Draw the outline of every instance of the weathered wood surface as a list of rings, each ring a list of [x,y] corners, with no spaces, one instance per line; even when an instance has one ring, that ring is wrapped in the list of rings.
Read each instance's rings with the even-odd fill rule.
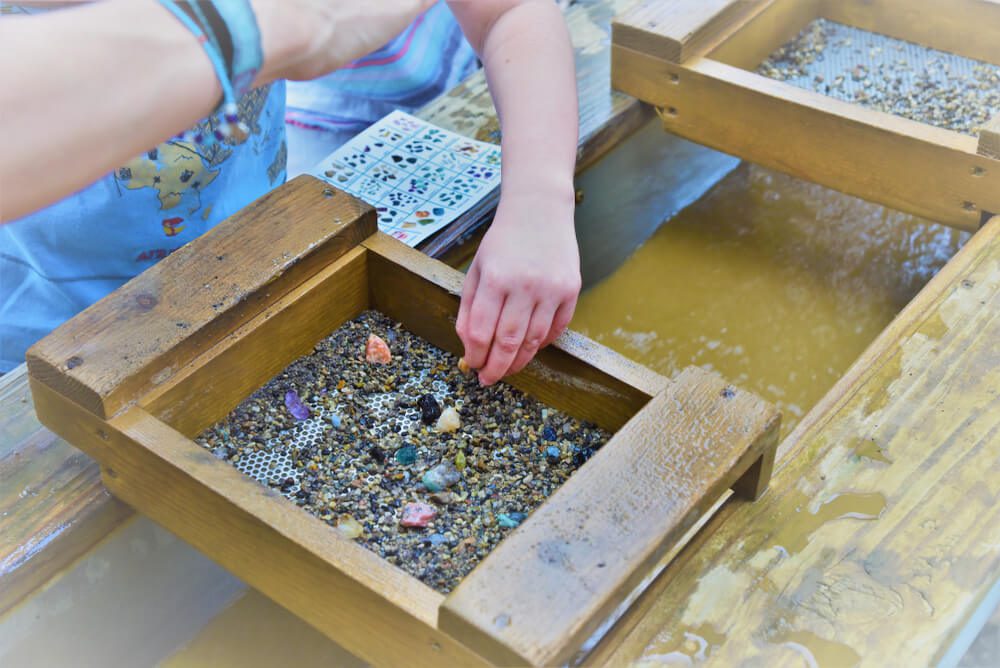
[[[462,645],[435,630],[436,610],[444,597],[355,542],[341,536],[322,521],[302,511],[277,492],[255,482],[137,406],[110,420],[102,420],[33,377],[31,383],[40,417],[62,435],[102,461],[102,481],[113,494],[179,536],[277,602],[308,621],[351,652],[376,665],[438,666],[443,665],[481,665],[480,661]]]
[[[0,613],[4,612],[88,550],[132,513],[127,506],[111,497],[100,483],[98,467],[90,458],[41,426],[37,420],[27,383],[26,369],[23,365],[0,379]]]
[[[76,316],[71,327],[60,327],[28,351],[27,362],[31,374],[42,379],[99,416],[107,418],[170,377],[220,337],[241,325],[314,273],[348,251],[377,229],[373,208],[334,189],[312,176],[301,176],[267,194]]]
[[[820,15],[835,21],[970,58],[1000,65],[1000,42],[997,38],[997,28],[1000,24],[1000,3],[995,0],[821,0]]]
[[[782,665],[810,655],[815,665],[931,665],[942,659],[1000,577],[1000,358],[1000,217],[988,223],[894,320],[827,396],[783,443],[770,491],[756,505],[728,503],[681,553],[619,625],[619,633],[591,656],[592,665],[658,664],[667,654],[681,660],[699,655],[708,665]]]
[[[872,110],[774,80],[708,58],[696,57],[682,66],[617,45],[613,47],[614,85],[663,109],[661,116],[665,129],[693,141],[850,194],[966,230],[979,229],[982,211],[1000,211],[1000,162],[977,154],[976,138]]]
[[[647,575],[653,566],[754,462],[775,450],[780,416],[775,408],[750,393],[737,390],[717,375],[690,366],[621,429],[618,433],[474,570],[447,599],[439,615],[439,626],[498,665],[564,665],[584,642]],[[752,490],[767,482],[753,479],[747,487]]]
[[[613,26],[613,42],[619,45],[676,63],[682,63],[694,56],[703,54],[728,37],[764,6],[768,4],[768,0],[674,0],[670,3],[659,0],[645,0],[615,19]]]
[[[315,344],[346,321],[360,314],[368,305],[367,253],[360,247],[349,251],[342,257],[307,280],[207,351],[192,364],[178,372],[172,379],[142,399],[141,405],[154,415],[185,435],[193,437],[226,415],[245,398],[301,356],[310,352]]]

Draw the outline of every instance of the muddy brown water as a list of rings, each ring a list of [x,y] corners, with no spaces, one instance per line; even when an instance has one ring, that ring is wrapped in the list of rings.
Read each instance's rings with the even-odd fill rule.
[[[664,225],[613,274],[581,296],[571,327],[668,377],[690,364],[711,369],[778,405],[783,413],[783,434],[787,434],[902,308],[966,241],[969,235],[752,165],[743,164],[700,200]]]

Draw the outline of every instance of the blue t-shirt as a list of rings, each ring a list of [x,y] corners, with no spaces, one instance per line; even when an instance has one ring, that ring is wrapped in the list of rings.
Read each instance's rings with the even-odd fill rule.
[[[252,130],[245,141],[201,146],[176,140],[168,141],[129,162],[92,185],[50,207],[0,227],[0,373],[20,364],[28,347],[64,321],[285,180],[289,147],[284,126],[286,84],[280,82],[250,92],[240,102],[240,116]],[[440,2],[385,47],[339,72],[309,84],[296,84],[300,113],[312,113],[317,118],[349,120],[335,128],[292,125],[293,132],[308,133],[302,147],[325,151],[314,162],[336,149],[343,141],[395,108],[412,109],[452,86],[475,67],[475,58],[448,9]],[[19,11],[13,5],[3,5],[3,14]]]

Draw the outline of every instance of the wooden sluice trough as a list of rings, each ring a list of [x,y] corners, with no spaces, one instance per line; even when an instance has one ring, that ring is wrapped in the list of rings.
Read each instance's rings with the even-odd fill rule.
[[[1000,530],[1000,490],[993,481],[1000,413],[996,391],[1000,326],[989,313],[1000,305],[1000,211],[1000,126],[995,118],[976,137],[941,129],[791,86],[748,71],[819,16],[995,64],[1000,62],[1000,4],[987,0],[680,0],[638,3],[614,25],[613,80],[615,87],[657,107],[666,130],[710,147],[879,203],[977,233],[899,315],[778,449],[771,491],[756,502],[717,502],[729,486],[745,498],[756,498],[770,476],[777,438],[777,413],[764,401],[696,368],[669,380],[571,333],[510,382],[545,403],[613,431],[616,436],[448,595],[436,592],[195,445],[192,438],[339,325],[367,308],[376,308],[447,352],[461,350],[453,331],[461,274],[376,233],[366,207],[308,177],[289,183],[77,317],[33,349],[29,362],[35,405],[44,424],[101,462],[102,479],[113,494],[168,528],[357,655],[376,665],[554,665],[578,660],[590,665],[622,665],[636,660],[655,636],[707,638],[701,659],[723,665],[754,658],[777,663],[782,647],[830,647],[867,665],[953,663],[999,597],[1000,551],[988,538]],[[884,501],[870,526],[792,536],[803,545],[786,550],[795,525],[848,490],[868,487]],[[580,507],[597,509],[579,523],[565,521]],[[602,485],[625,476],[633,482],[613,491]],[[863,464],[862,449],[881,458]]]
[[[454,326],[462,275],[377,231],[372,208],[305,175],[271,193],[66,323],[29,351],[27,368],[40,421],[99,461],[106,488],[363,658],[391,665],[516,664],[551,665],[567,661],[729,487],[753,500],[764,491],[774,460],[780,414],[767,403],[696,367],[669,381],[571,332],[509,382],[550,406],[614,432],[614,436],[446,597],[346,538],[281,495],[247,477],[190,440],[345,321],[372,307],[443,350],[461,353]]]

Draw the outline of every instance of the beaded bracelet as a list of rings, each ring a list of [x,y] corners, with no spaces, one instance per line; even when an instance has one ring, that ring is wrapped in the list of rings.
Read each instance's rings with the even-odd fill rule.
[[[223,99],[219,109],[222,121],[213,132],[215,140],[222,141],[231,135],[241,139],[249,133],[249,128],[239,119],[237,99],[250,89],[262,61],[260,33],[253,13],[247,0],[220,0],[216,2],[206,2],[203,8],[197,0],[190,2],[176,2],[172,0],[160,0],[161,4],[168,10],[189,30],[193,33],[206,52],[222,87]],[[176,136],[181,139],[201,144],[205,140],[201,134],[188,131]]]

